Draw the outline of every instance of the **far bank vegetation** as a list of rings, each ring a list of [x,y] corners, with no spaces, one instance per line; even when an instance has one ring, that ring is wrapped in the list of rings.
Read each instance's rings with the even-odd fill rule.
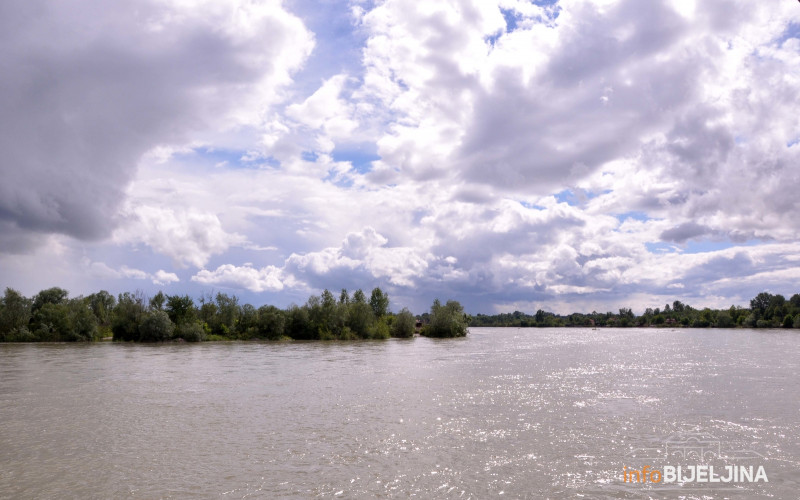
[[[408,338],[418,334],[434,337],[456,337],[466,335],[468,319],[458,301],[449,301],[443,306],[437,299],[429,312],[418,318],[405,308],[396,313],[389,311],[389,296],[379,288],[373,289],[369,297],[360,289],[351,294],[344,289],[336,296],[327,289],[318,296],[312,296],[302,305],[292,305],[284,310],[269,304],[257,308],[250,304],[241,304],[236,296],[223,293],[202,296],[196,301],[188,295],[167,295],[160,292],[149,298],[140,292],[114,295],[104,291],[70,299],[67,290],[55,287],[40,292],[31,299],[8,287],[0,300],[0,342],[75,341],[90,341],[111,338],[116,341],[155,342],[178,340],[192,342],[211,340],[338,340]]]

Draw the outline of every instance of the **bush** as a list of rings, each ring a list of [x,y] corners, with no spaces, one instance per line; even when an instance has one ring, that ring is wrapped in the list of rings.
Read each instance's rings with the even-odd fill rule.
[[[113,340],[134,341],[139,340],[140,335],[139,330],[139,326],[145,312],[142,293],[131,294],[127,292],[119,295],[119,299],[116,306],[113,311],[111,323],[111,328],[113,335]]]
[[[372,325],[369,329],[369,338],[374,339],[388,339],[390,336],[390,329],[387,323],[382,320],[378,320],[372,324]]]
[[[35,342],[39,340],[33,333],[29,331],[27,327],[23,326],[22,327],[16,328],[9,332],[6,336],[6,341],[11,342]]]
[[[195,322],[188,322],[180,325],[176,328],[174,336],[176,338],[180,338],[188,342],[199,342],[206,339],[206,335],[202,326]]]
[[[717,315],[717,319],[716,326],[720,328],[730,328],[734,326],[734,322],[731,316],[727,312],[723,312]]]
[[[756,327],[759,328],[769,328],[771,327],[771,323],[769,321],[763,320],[758,320],[756,323]]]
[[[782,324],[783,328],[792,328],[794,319],[790,314],[787,314],[784,319]]]
[[[284,312],[274,306],[269,305],[258,308],[257,330],[260,337],[272,340],[280,339],[284,334],[286,320]]]
[[[437,298],[431,307],[430,320],[430,324],[423,330],[423,334],[432,337],[436,337],[445,338],[466,336],[468,321],[459,302],[450,300],[443,307]]]
[[[793,325],[794,328],[800,328],[800,313],[798,313],[794,320]]]
[[[413,337],[416,323],[416,320],[407,308],[403,308],[394,319],[392,324],[391,333],[392,337],[397,337],[404,338]]]
[[[175,327],[166,312],[157,310],[147,313],[139,326],[140,341],[145,342],[157,342],[169,340],[172,336]]]

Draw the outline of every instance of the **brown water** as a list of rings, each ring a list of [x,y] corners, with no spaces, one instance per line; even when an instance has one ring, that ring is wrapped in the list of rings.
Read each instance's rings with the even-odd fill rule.
[[[800,463],[800,331],[713,330],[507,329],[474,328],[466,339],[293,343],[224,343],[147,345],[101,344],[0,345],[0,497],[5,498],[396,498],[727,498],[798,498]],[[719,485],[691,483],[680,486],[623,483],[622,468],[642,465],[627,454],[636,449],[661,446],[669,436],[701,433],[718,440],[725,450],[750,450],[750,460],[726,462],[763,465],[770,482]]]

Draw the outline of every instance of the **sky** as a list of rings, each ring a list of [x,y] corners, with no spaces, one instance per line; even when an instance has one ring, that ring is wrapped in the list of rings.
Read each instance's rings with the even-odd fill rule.
[[[13,0],[0,2],[0,284],[30,296],[49,286],[64,287],[74,296],[101,290],[200,295],[223,291],[253,305],[301,303],[324,290],[384,288],[393,308],[424,312],[434,298],[459,300],[471,314],[544,310],[565,313],[660,307],[677,299],[697,307],[745,306],[760,291],[789,295],[800,292],[800,5],[796,1],[682,0],[473,0],[425,2],[410,0],[136,0]]]

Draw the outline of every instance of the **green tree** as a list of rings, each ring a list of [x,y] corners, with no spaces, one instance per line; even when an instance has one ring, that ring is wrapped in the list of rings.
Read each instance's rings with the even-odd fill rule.
[[[196,312],[193,299],[187,295],[180,296],[178,295],[173,295],[167,297],[165,310],[173,323],[180,325],[190,322],[194,322],[196,318]]]
[[[112,312],[116,304],[116,298],[104,289],[98,292],[88,296],[89,306],[100,325],[106,325],[110,323]]]
[[[416,321],[415,317],[412,314],[407,308],[403,308],[395,317],[392,324],[391,334],[394,337],[406,338],[413,337],[415,329]]]
[[[31,309],[32,301],[15,290],[10,288],[6,288],[4,295],[0,300],[0,341],[7,340],[14,340],[18,338],[18,334],[24,330],[27,334],[27,328],[31,318]]]
[[[70,332],[70,324],[69,311],[67,305],[63,303],[59,303],[43,302],[39,308],[34,312],[32,320],[32,332],[39,341],[60,341],[67,340]]]
[[[286,326],[285,330],[287,335],[294,339],[303,340],[308,340],[317,338],[317,332],[311,327],[311,323],[309,319],[308,309],[305,307],[300,307],[296,305],[292,305],[286,312]]]
[[[347,326],[355,335],[361,338],[368,338],[370,334],[370,329],[375,321],[373,312],[369,305],[364,302],[358,301],[354,301],[350,306],[349,310]]]
[[[215,299],[218,310],[214,333],[225,336],[235,336],[237,323],[239,319],[241,312],[238,302],[238,298],[234,295],[230,296],[220,292],[216,295]]]
[[[157,342],[171,340],[175,326],[170,320],[166,312],[159,310],[153,310],[144,315],[139,326],[139,341],[146,342]]]
[[[464,313],[463,308],[459,302],[450,299],[445,305],[441,305],[440,301],[436,298],[431,308],[430,319],[430,323],[424,331],[424,334],[431,337],[458,337],[465,336],[467,332],[468,319]]]
[[[244,304],[241,308],[241,313],[238,324],[237,329],[239,333],[238,337],[241,339],[249,339],[258,336],[258,313],[254,306],[250,304]]]
[[[199,342],[206,339],[206,335],[204,330],[195,320],[190,322],[184,322],[176,326],[174,334],[173,333],[174,338],[180,338],[187,342]]]
[[[139,340],[139,326],[146,311],[144,303],[144,298],[141,292],[137,292],[133,294],[126,292],[119,295],[116,307],[114,309],[111,321],[111,328],[114,340],[133,341]]]
[[[717,314],[716,321],[716,327],[721,328],[730,328],[735,325],[735,321],[731,316],[729,312],[723,311]]]
[[[762,292],[750,301],[751,311],[755,314],[757,319],[763,318],[769,306],[773,296],[766,292]]]
[[[389,305],[389,297],[381,289],[376,287],[372,290],[369,304],[376,319],[380,319],[387,314]]]
[[[149,307],[151,310],[164,311],[164,305],[167,299],[168,298],[160,291],[149,300]]]
[[[266,305],[258,308],[258,332],[260,337],[272,340],[279,340],[284,334],[284,330],[286,321],[284,312],[272,305]]]
[[[34,313],[40,309],[46,304],[51,304],[56,305],[63,304],[66,300],[68,296],[68,291],[58,287],[53,287],[48,289],[40,291],[33,299],[32,310]]]
[[[70,341],[90,341],[99,337],[98,333],[98,321],[90,306],[88,298],[77,298],[69,301],[67,305],[68,315],[68,331],[61,337],[65,340]]]

